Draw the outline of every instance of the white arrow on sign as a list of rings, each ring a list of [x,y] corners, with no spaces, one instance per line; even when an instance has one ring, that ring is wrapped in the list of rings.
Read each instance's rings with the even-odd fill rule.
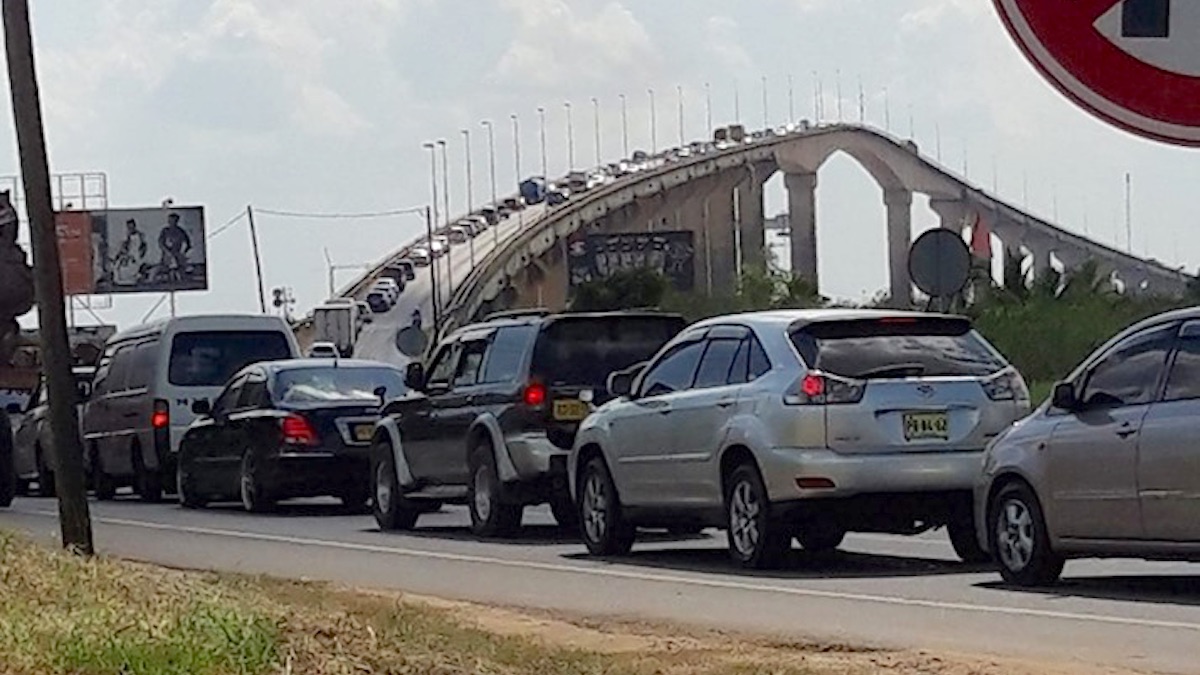
[[[1193,77],[1200,77],[1200,3],[1192,1],[1182,2],[1172,2],[1168,0],[1120,0],[1096,21],[1095,28],[1118,48],[1141,61],[1165,71]],[[1136,33],[1132,37],[1125,22],[1127,6],[1131,3],[1138,3],[1143,11],[1162,13],[1165,25],[1165,35],[1151,37]]]

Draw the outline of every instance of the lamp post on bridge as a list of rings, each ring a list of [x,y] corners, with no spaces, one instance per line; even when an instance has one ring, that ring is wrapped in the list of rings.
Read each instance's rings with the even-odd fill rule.
[[[682,148],[685,143],[685,128],[684,105],[684,94],[682,85],[677,85],[678,115],[679,139],[679,147]]]
[[[446,271],[448,291],[448,295],[453,295],[453,266],[451,261],[452,243],[449,239],[449,234],[452,223],[448,171],[448,163],[447,142],[443,139],[438,139],[437,144],[441,150],[442,158],[443,188],[443,201],[445,221],[444,233],[447,238],[445,257],[446,257]]]
[[[655,100],[655,94],[653,88],[646,89],[649,97],[650,109],[650,118],[651,144],[652,150],[651,154],[657,154],[657,120]]]
[[[521,180],[521,162],[520,147],[519,124],[518,115],[514,113],[509,115],[512,123],[514,150],[514,160],[515,180],[518,185],[518,190]],[[518,229],[523,228],[523,215],[524,211],[518,211]]]
[[[473,185],[472,176],[472,159],[471,154],[470,129],[462,129],[461,132],[464,138],[466,163],[465,161],[466,179],[466,191],[467,215],[473,214],[473,200],[472,189]],[[471,267],[474,268],[476,259],[475,252],[474,231],[472,231],[469,243],[469,254]]]
[[[595,155],[595,161],[596,167],[600,165],[602,160],[600,116],[599,101],[597,97],[592,97],[591,100],[593,107],[594,129]]]
[[[770,126],[769,117],[768,92],[768,82],[767,78],[764,74],[761,78],[763,111],[763,126],[764,130]]]
[[[712,101],[711,92],[711,86],[709,82],[705,82],[704,87],[705,91],[706,111],[706,129],[705,134],[706,138],[710,137],[713,131]]]
[[[489,120],[482,120],[480,126],[486,127],[488,134],[490,175],[492,207],[498,213],[495,160],[494,131],[492,122]],[[499,239],[499,220],[493,229],[494,237],[494,245],[498,247]]]
[[[628,159],[630,154],[629,149],[628,124],[627,107],[627,98],[625,94],[619,94],[621,105],[622,132],[623,154],[624,158]]]
[[[564,103],[564,107],[566,114],[567,146],[568,144],[568,172],[573,171],[575,166],[574,157],[574,146],[573,123],[572,107],[570,101]]]
[[[740,107],[740,89],[738,80],[735,78],[733,82],[734,114],[734,124],[741,124]]]
[[[548,178],[549,174],[548,169],[546,143],[545,120],[545,108],[540,106],[536,109],[539,115],[540,139],[541,163],[543,177]]]

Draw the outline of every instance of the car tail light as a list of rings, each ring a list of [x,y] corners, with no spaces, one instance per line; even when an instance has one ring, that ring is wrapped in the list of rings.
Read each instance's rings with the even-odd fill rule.
[[[522,399],[524,404],[530,407],[540,407],[545,403],[547,396],[547,391],[545,386],[540,383],[531,383],[523,390]]]
[[[818,372],[809,372],[797,380],[784,395],[784,402],[788,405],[819,405],[850,404],[860,402],[865,391],[865,383]]]
[[[151,419],[151,426],[155,429],[164,429],[168,428],[170,423],[169,406],[168,400],[156,399],[153,403],[153,409]]]
[[[281,430],[284,444],[310,447],[319,445],[318,436],[307,418],[297,414],[291,414],[281,420]]]
[[[982,382],[981,384],[985,392],[990,399],[996,401],[1012,400],[1017,401],[1029,401],[1030,395],[1027,386],[1022,377],[1015,369],[1010,367]]]
[[[831,479],[822,477],[798,477],[794,480],[798,488],[807,490],[824,489],[835,489],[836,485]]]

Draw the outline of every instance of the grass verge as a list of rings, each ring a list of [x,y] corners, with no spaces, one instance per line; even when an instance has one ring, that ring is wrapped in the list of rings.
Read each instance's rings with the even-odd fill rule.
[[[478,605],[341,589],[326,585],[255,577],[179,571],[103,558],[84,560],[0,532],[0,675],[253,675],[272,673],[316,675],[387,674],[472,675],[508,674],[627,675],[858,675],[883,672],[899,675],[966,673],[985,675],[1078,674],[1090,671],[913,652],[891,652],[775,641],[624,623],[599,624]]]

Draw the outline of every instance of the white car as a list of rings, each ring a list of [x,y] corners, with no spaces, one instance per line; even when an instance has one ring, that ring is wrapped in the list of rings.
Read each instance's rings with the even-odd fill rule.
[[[393,280],[389,278],[382,278],[377,280],[371,290],[380,290],[385,292],[389,295],[391,303],[395,303],[401,292],[398,284]]]
[[[408,253],[408,259],[417,267],[425,267],[431,264],[432,259],[432,255],[429,249],[424,247],[418,247],[411,249]]]
[[[309,348],[306,354],[308,358],[332,358],[336,359],[340,356],[336,346],[331,342],[314,342]]]

